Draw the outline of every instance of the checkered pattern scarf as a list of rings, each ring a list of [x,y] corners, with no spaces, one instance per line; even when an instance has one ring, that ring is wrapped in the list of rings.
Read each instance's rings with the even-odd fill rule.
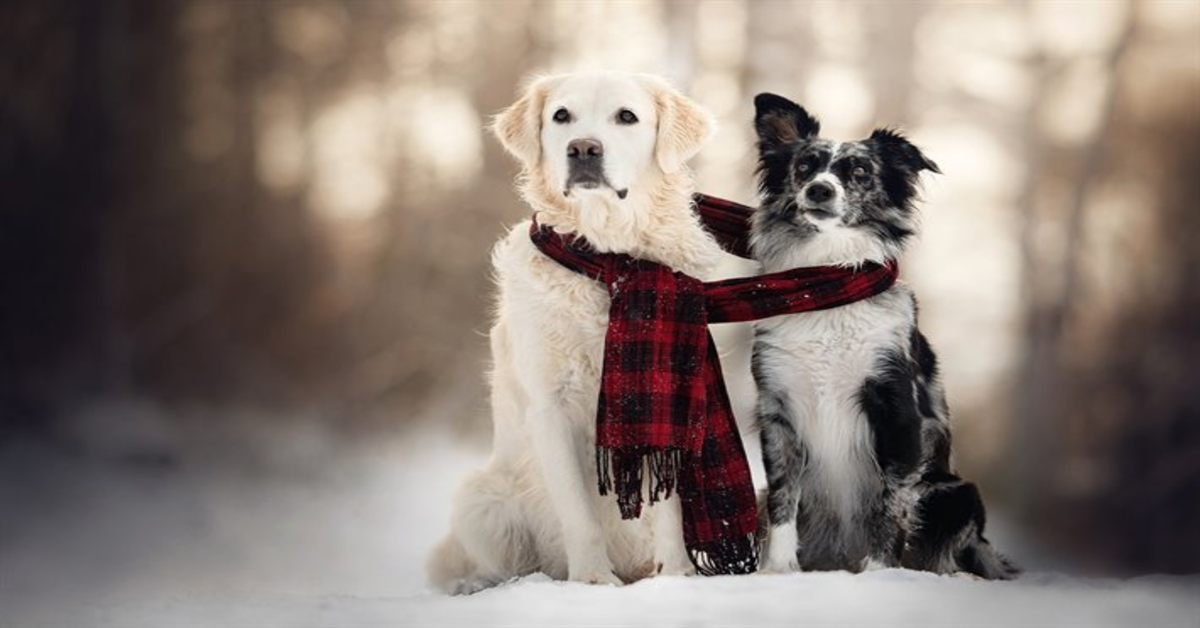
[[[699,572],[707,575],[747,573],[756,570],[756,501],[749,467],[731,409],[716,349],[707,327],[709,323],[749,321],[773,316],[832,308],[880,294],[894,283],[898,271],[894,262],[884,266],[869,264],[858,270],[838,267],[814,267],[706,283],[657,263],[621,254],[597,253],[580,237],[556,233],[533,222],[530,236],[539,250],[565,267],[605,283],[611,300],[596,425],[597,466],[600,494],[615,492],[623,519],[640,517],[644,471],[649,470],[648,499],[653,503],[677,491],[682,500],[684,541]],[[727,251],[747,257],[749,207],[704,195],[695,195],[695,205],[703,222]]]

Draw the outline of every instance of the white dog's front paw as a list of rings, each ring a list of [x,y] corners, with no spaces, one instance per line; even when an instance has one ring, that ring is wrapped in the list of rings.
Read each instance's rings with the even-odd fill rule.
[[[696,569],[689,557],[687,549],[681,535],[677,533],[672,535],[666,535],[656,538],[656,545],[654,554],[655,574],[660,575],[696,575]]]
[[[696,574],[696,568],[686,556],[676,556],[668,558],[656,560],[656,575],[677,576],[691,576]]]
[[[606,569],[596,568],[577,572],[572,570],[568,578],[570,581],[591,584],[600,584],[616,586],[622,586],[623,582],[615,575],[611,569]]]
[[[889,562],[879,558],[873,557],[869,557],[864,559],[861,570],[863,572],[875,571],[898,567],[898,564],[890,564]]]

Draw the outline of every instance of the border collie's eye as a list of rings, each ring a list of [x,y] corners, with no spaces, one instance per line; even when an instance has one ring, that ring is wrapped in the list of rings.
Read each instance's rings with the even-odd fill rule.
[[[867,177],[867,171],[865,167],[861,166],[856,166],[852,171],[852,176],[857,179],[863,179]]]
[[[630,109],[621,109],[618,113],[618,119],[619,123],[629,125],[635,124],[639,121],[636,115]]]
[[[811,169],[811,164],[805,162],[801,162],[798,166],[798,171],[802,173],[808,173]]]
[[[560,124],[569,122],[571,118],[569,113],[566,108],[559,108],[553,115],[553,119],[556,123],[560,123]]]

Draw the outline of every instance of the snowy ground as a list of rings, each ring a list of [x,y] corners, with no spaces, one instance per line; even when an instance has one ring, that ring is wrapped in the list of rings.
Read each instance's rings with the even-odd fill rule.
[[[425,553],[445,528],[448,495],[460,477],[483,460],[483,453],[464,449],[442,436],[377,441],[348,450],[315,431],[294,434],[283,441],[270,432],[232,442],[218,437],[187,436],[185,448],[169,433],[148,429],[131,442],[102,443],[82,453],[69,449],[10,445],[0,454],[0,628],[31,626],[272,626],[601,625],[726,626],[843,624],[874,625],[1200,626],[1200,579],[1156,576],[1126,580],[1081,578],[1036,571],[1015,582],[995,583],[897,570],[861,574],[829,573],[713,578],[659,578],[620,588],[560,583],[536,575],[474,596],[450,598],[425,589],[421,572]],[[1044,564],[1013,539],[996,542],[1028,565]],[[181,452],[167,460],[143,453],[164,448]]]

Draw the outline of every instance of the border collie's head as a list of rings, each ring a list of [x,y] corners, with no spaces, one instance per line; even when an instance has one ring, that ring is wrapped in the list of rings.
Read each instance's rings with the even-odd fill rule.
[[[799,105],[778,95],[763,93],[755,97],[755,126],[758,137],[759,158],[758,175],[763,204],[753,219],[752,246],[756,257],[768,272],[803,266],[826,264],[857,264],[867,261],[881,262],[897,257],[917,226],[914,208],[920,171],[927,170],[940,173],[937,165],[899,133],[888,129],[876,129],[867,139],[845,143],[819,138],[819,122]]]

